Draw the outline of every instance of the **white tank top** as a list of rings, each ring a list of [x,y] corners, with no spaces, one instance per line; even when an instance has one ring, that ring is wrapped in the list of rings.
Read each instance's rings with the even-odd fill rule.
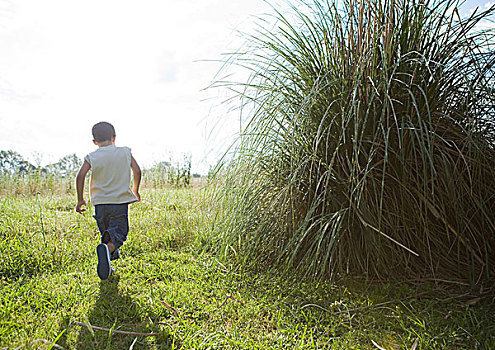
[[[127,147],[117,147],[113,145],[100,147],[95,151],[89,154],[84,159],[91,165],[90,194],[91,201],[93,205],[104,204],[118,204],[131,203],[137,201],[136,197],[132,192],[130,188],[131,174],[131,150]]]

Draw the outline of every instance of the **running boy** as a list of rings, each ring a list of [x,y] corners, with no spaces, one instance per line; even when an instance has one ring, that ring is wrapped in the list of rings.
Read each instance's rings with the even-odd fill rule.
[[[90,189],[91,202],[95,207],[95,217],[101,236],[101,242],[97,247],[98,264],[97,269],[98,276],[103,280],[107,279],[113,270],[109,261],[119,258],[119,248],[126,239],[129,230],[128,217],[128,204],[140,201],[139,188],[141,177],[141,170],[128,147],[115,147],[115,140],[116,136],[114,127],[110,123],[101,122],[94,125],[92,129],[93,143],[98,146],[98,149],[90,153],[84,158],[84,162],[79,171],[76,178],[77,197],[78,202],[75,210],[79,213],[86,211],[81,207],[86,205],[83,195],[85,178],[88,171],[91,170]],[[133,173],[133,185],[132,192],[130,188],[131,176],[131,168]]]

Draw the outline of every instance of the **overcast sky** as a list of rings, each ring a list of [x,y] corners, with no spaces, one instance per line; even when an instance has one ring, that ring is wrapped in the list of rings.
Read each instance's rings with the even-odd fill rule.
[[[91,127],[94,123],[104,120],[114,124],[117,134],[117,145],[130,146],[137,161],[146,166],[185,153],[193,154],[193,171],[205,172],[218,154],[214,151],[235,132],[237,123],[224,123],[215,130],[222,130],[214,139],[209,134],[223,111],[218,105],[221,99],[212,99],[218,92],[202,91],[211,81],[221,65],[212,61],[221,59],[221,54],[237,49],[243,41],[235,30],[249,31],[255,16],[270,12],[270,7],[262,0],[42,0],[0,0],[0,150],[15,150],[32,161],[41,160],[42,164],[56,161],[64,155],[75,153],[81,158],[96,147],[92,144]],[[478,5],[484,7],[487,1],[467,0],[464,7],[466,12]]]

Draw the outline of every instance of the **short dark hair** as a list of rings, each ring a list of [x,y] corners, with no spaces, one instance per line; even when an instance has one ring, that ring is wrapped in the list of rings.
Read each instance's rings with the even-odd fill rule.
[[[110,140],[115,136],[115,130],[112,124],[111,124],[107,122],[100,122],[96,124],[95,124],[92,129],[92,133],[93,137],[96,142],[101,142],[105,141]]]

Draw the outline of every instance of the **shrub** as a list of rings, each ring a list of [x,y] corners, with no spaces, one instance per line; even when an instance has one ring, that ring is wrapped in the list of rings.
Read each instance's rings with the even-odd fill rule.
[[[217,82],[239,92],[244,110],[252,111],[226,168],[219,172],[225,176],[217,196],[223,221],[216,231],[214,242],[224,252],[234,252],[245,263],[299,272],[309,277],[323,278],[338,273],[362,273],[377,277],[430,275],[471,280],[473,284],[495,275],[495,115],[493,30],[478,30],[481,22],[494,12],[494,7],[461,20],[454,1],[371,0],[345,3],[339,7],[334,3],[296,4],[287,15],[277,11],[278,23],[274,30],[264,28],[249,38],[247,50],[232,57],[233,62],[250,70],[252,77],[245,83]]]

